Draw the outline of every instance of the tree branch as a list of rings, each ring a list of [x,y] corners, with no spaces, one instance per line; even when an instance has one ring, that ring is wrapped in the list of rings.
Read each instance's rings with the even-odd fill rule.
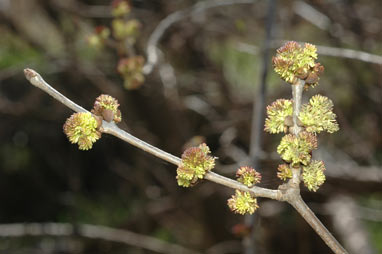
[[[156,238],[132,232],[127,230],[117,229],[105,226],[85,224],[79,224],[74,226],[68,223],[16,223],[12,224],[0,224],[0,236],[3,237],[45,236],[68,236],[79,235],[82,237],[93,239],[98,239],[121,243],[161,253],[171,253],[175,254],[179,253],[194,254],[201,254],[198,252],[187,249],[179,245],[169,243]]]
[[[334,253],[339,254],[346,254],[347,252],[341,245],[328,230],[321,222],[302,199],[299,193],[297,197],[297,194],[293,199],[289,200],[288,201],[289,204],[293,206],[296,210],[314,230],[323,240],[331,249]]]
[[[332,250],[337,254],[342,254],[347,253],[343,248],[318,219],[304,202],[301,198],[300,193],[299,186],[294,184],[288,184],[280,186],[278,191],[255,186],[251,188],[249,188],[239,182],[212,172],[208,172],[204,178],[208,180],[225,186],[234,189],[251,192],[254,195],[258,197],[263,197],[282,201],[286,201],[292,205],[312,227]],[[113,123],[109,123],[104,120],[101,127],[101,131],[115,136],[153,155],[178,166],[181,161],[181,159],[149,144],[135,137],[121,129]],[[31,69],[24,69],[24,73],[27,79],[35,86],[41,89],[68,107],[77,112],[89,112],[70,100],[53,88],[46,82],[42,78],[37,72]],[[295,101],[301,101],[301,94],[304,83],[303,81],[296,85],[292,86],[295,91],[293,92]],[[295,120],[293,125],[297,125],[297,120]],[[294,181],[295,173],[294,174],[292,181]],[[294,104],[294,108],[299,104]],[[296,110],[296,115],[300,111]]]
[[[158,44],[161,38],[167,29],[173,24],[189,16],[206,11],[206,10],[214,7],[230,5],[237,4],[252,4],[256,0],[212,0],[206,1],[198,2],[194,5],[188,8],[177,11],[172,13],[162,20],[154,30],[151,34],[148,40],[146,51],[147,57],[147,62],[143,69],[144,74],[148,74],[152,72],[153,68],[158,61]]]
[[[166,152],[143,141],[121,129],[116,124],[103,121],[102,123],[101,132],[110,134],[140,149],[153,155],[177,166],[179,166],[181,159],[178,157]],[[278,190],[272,190],[254,186],[256,187],[249,188],[239,182],[212,172],[208,172],[205,176],[205,179],[225,186],[231,188],[251,192],[256,196],[269,198],[277,200],[281,200],[281,192]],[[57,100],[76,112],[89,112],[60,93],[52,87],[35,71],[31,69],[24,69],[24,73],[27,79],[35,86],[43,90]]]
[[[327,46],[320,45],[316,45],[317,51],[320,55],[338,57],[352,59],[370,63],[382,65],[382,56],[362,51],[344,48],[331,47]],[[257,46],[249,44],[242,42],[238,42],[236,45],[236,49],[240,51],[240,52],[244,52],[249,54],[256,55],[259,53],[259,49]],[[272,47],[275,48],[279,47],[279,46],[287,41],[281,40],[273,40],[271,44]],[[302,42],[297,42],[300,43]]]

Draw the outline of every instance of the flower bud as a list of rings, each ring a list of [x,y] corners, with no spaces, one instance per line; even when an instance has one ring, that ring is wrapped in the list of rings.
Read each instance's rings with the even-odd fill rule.
[[[134,19],[132,20],[126,21],[122,19],[114,19],[112,22],[113,35],[115,39],[119,40],[130,39],[132,45],[134,41],[135,43],[135,37],[137,37],[141,25],[138,21]]]
[[[113,121],[117,123],[121,122],[121,113],[119,109],[118,110],[119,105],[118,101],[114,98],[113,97],[108,95],[103,94],[98,97],[97,97],[92,110],[90,111],[94,114],[98,116],[101,116],[105,121],[109,122]]]
[[[236,175],[238,181],[249,187],[251,187],[261,181],[261,174],[254,169],[254,168],[247,166],[242,166],[237,170]]]
[[[292,171],[288,164],[282,164],[278,166],[278,170],[279,172],[277,173],[277,177],[284,181],[290,178],[292,178]]]
[[[144,58],[141,56],[136,56],[128,58],[123,58],[119,61],[117,69],[118,71],[124,79],[124,87],[127,89],[136,89],[140,87],[140,86],[144,81],[144,76],[142,71],[144,63]]]
[[[131,7],[128,1],[124,0],[114,0],[112,3],[112,15],[115,17],[121,17],[126,15],[130,13],[131,9]]]
[[[90,46],[96,49],[99,49],[103,47],[105,43],[105,41],[109,38],[110,34],[110,29],[104,26],[97,26],[94,33],[87,37],[87,41]]]

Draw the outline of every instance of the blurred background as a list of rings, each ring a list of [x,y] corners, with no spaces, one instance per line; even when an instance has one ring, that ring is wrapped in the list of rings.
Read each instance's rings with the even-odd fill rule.
[[[26,81],[22,71],[26,66],[35,69],[55,88],[85,108],[90,110],[97,95],[105,93],[117,98],[121,104],[122,122],[119,126],[147,142],[180,157],[186,146],[206,142],[219,159],[215,172],[232,178],[238,166],[253,165],[263,174],[261,186],[274,189],[283,182],[276,177],[277,166],[282,162],[275,150],[282,136],[263,133],[264,107],[278,98],[291,98],[291,89],[272,71],[271,58],[285,39],[312,43],[318,46],[319,62],[326,68],[318,86],[305,93],[305,101],[318,92],[334,101],[334,108],[341,130],[335,134],[319,134],[319,148],[312,156],[325,161],[327,181],[315,194],[302,187],[303,198],[320,219],[350,253],[382,253],[382,38],[381,2],[377,0],[351,1],[260,1],[131,0],[132,11],[126,18],[139,20],[138,32],[123,50],[111,40],[97,48],[88,41],[97,26],[112,26],[110,0],[0,0],[0,253],[16,254],[27,253],[138,253],[330,253],[329,249],[297,212],[287,204],[259,198],[259,208],[254,217],[234,215],[225,204],[234,191],[207,181],[188,189],[178,187],[175,179],[176,167],[150,155],[112,136],[105,135],[88,151],[81,151],[68,141],[61,128],[72,111]],[[126,88],[126,77],[117,72],[118,61],[126,55],[141,55],[146,59],[144,82],[133,89]]]

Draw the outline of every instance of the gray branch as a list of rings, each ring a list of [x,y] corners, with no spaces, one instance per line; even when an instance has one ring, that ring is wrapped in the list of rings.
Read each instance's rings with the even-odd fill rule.
[[[161,253],[174,253],[199,254],[199,252],[187,249],[179,245],[169,243],[156,238],[132,232],[127,230],[117,229],[109,227],[97,225],[81,224],[73,226],[72,224],[66,223],[17,223],[13,224],[0,224],[0,237],[14,237],[37,236],[69,236],[78,235],[82,237],[93,239],[98,239],[120,243]]]

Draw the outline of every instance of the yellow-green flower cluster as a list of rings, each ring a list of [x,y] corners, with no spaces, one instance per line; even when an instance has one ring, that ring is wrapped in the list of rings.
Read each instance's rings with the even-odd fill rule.
[[[292,167],[299,164],[308,165],[311,159],[311,154],[312,150],[317,148],[317,139],[315,135],[311,133],[305,132],[301,132],[298,137],[291,134],[285,135],[282,139],[278,147],[277,148],[277,152],[281,155],[282,159],[291,164]]]
[[[323,68],[318,62],[316,65],[315,61],[317,58],[316,47],[306,42],[303,49],[297,42],[290,41],[283,46],[277,50],[277,54],[272,60],[275,72],[279,74],[283,80],[291,84],[295,84],[299,78],[307,81],[305,82],[314,85],[318,82],[319,75],[323,72]]]
[[[283,132],[287,132],[287,127],[285,124],[285,120],[287,116],[292,116],[293,110],[293,104],[292,100],[280,99],[278,99],[270,105],[267,106],[267,117],[265,121],[265,126],[264,130],[272,134]]]
[[[113,20],[111,25],[113,33],[114,38],[121,41],[125,41],[132,45],[134,44],[137,36],[139,32],[141,25],[139,21],[135,19],[125,20],[131,11],[131,7],[127,0],[115,0],[112,4],[112,14],[115,18]]]
[[[131,9],[131,7],[127,0],[114,0],[112,3],[112,15],[115,17],[121,17],[125,16],[130,13]]]
[[[144,81],[144,76],[142,71],[144,63],[144,58],[141,56],[136,56],[128,58],[124,58],[119,61],[117,69],[124,79],[124,87],[127,89],[137,89]]]
[[[242,166],[237,170],[236,175],[238,181],[249,187],[251,187],[261,181],[261,174],[254,169],[254,168],[247,166]]]
[[[119,109],[118,110],[119,105],[118,101],[116,99],[109,95],[108,95],[103,94],[98,97],[97,97],[92,110],[90,111],[94,114],[98,116],[101,116],[105,121],[109,122],[113,121],[117,123],[121,122],[121,113]]]
[[[303,167],[303,169],[302,178],[305,186],[311,191],[317,191],[320,186],[325,182],[326,178],[324,173],[325,169],[325,164],[321,161],[317,161],[313,160],[309,165]]]
[[[207,172],[214,168],[215,164],[215,157],[210,156],[210,150],[208,146],[204,143],[197,147],[193,147],[186,149],[182,155],[182,160],[177,170],[177,179],[178,185],[185,187],[189,187],[195,184],[198,179],[202,179]]]
[[[228,199],[227,203],[230,209],[235,213],[237,213],[243,215],[248,213],[249,214],[253,214],[258,207],[257,203],[257,199],[254,197],[248,192],[247,192],[236,190],[234,195],[229,199]]]
[[[284,181],[290,178],[292,178],[292,171],[288,164],[282,164],[278,166],[278,170],[279,172],[277,173],[277,177]]]
[[[64,132],[67,136],[71,143],[78,143],[79,149],[82,150],[87,150],[92,148],[93,143],[97,141],[101,137],[101,133],[98,129],[98,121],[93,117],[91,113],[86,112],[82,112],[78,113],[74,113],[71,117],[67,119],[63,127]]]
[[[339,130],[338,122],[337,124],[336,120],[336,116],[333,112],[333,104],[331,100],[324,96],[320,95],[314,95],[310,100],[308,104],[304,104],[301,109],[299,116],[299,118],[306,130],[306,131],[314,133],[319,133],[323,131],[326,131],[330,133],[333,133]]]
[[[123,19],[115,19],[112,21],[112,25],[113,35],[115,39],[120,40],[128,39],[128,41],[131,45],[135,43],[135,40],[139,33],[139,29],[141,25],[139,21],[134,19],[126,21]]]
[[[87,38],[87,43],[92,47],[96,49],[100,49],[104,46],[105,42],[109,37],[110,35],[110,29],[104,26],[99,26],[95,28],[95,32],[89,36]]]

